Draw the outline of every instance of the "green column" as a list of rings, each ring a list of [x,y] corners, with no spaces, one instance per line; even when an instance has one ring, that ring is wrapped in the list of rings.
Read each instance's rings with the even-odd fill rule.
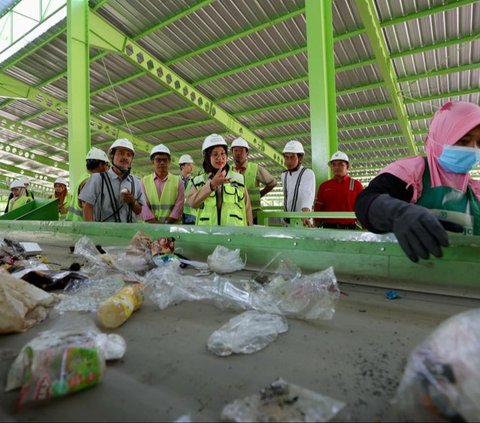
[[[310,108],[312,159],[312,167],[316,177],[317,186],[329,177],[329,168],[327,163],[331,154],[337,150],[338,146],[337,135],[336,112],[335,77],[333,45],[332,0],[306,0],[305,6],[307,35],[308,73],[309,86]]]
[[[90,145],[90,107],[89,60],[89,43],[88,38],[89,30],[88,19],[89,13],[88,0],[68,0],[67,7],[67,51],[68,55],[67,64],[68,92],[68,140],[70,183],[73,188],[79,179],[85,170],[85,157]]]

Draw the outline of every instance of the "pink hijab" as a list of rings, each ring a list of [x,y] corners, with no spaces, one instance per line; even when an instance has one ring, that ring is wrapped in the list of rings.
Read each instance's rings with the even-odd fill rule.
[[[480,106],[467,102],[447,102],[435,114],[430,122],[429,131],[426,140],[426,151],[432,187],[445,186],[457,189],[465,192],[469,184],[476,196],[480,201],[480,181],[473,180],[469,174],[458,174],[445,171],[437,161],[443,150],[444,145],[453,145],[471,130],[480,124]],[[399,160],[385,167],[380,173],[390,173],[407,183],[407,187],[412,186],[415,191],[411,202],[415,203],[421,195],[423,188],[422,180],[425,167],[424,158],[420,156],[414,156]]]

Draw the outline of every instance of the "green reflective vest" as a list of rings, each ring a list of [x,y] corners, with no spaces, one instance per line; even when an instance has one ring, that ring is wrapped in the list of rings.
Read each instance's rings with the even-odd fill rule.
[[[189,194],[193,185],[192,184],[192,179],[189,179],[185,187],[185,195],[184,208],[183,213],[185,218],[186,215],[191,216],[196,216],[196,210],[189,205],[188,200]]]
[[[24,195],[20,196],[22,197],[17,197],[16,200],[14,196],[9,202],[8,205],[8,212],[12,211],[32,201],[32,198],[28,196]],[[14,200],[13,202],[11,201]]]
[[[244,175],[245,179],[245,184],[247,188],[249,194],[252,210],[255,217],[257,211],[261,210],[261,201],[260,190],[256,183],[256,180],[258,168],[258,164],[248,162]]]
[[[76,188],[71,195],[71,199],[66,217],[65,218],[66,221],[83,221],[83,209],[80,205],[78,199],[79,192],[79,188],[84,185],[86,180],[90,177],[90,173],[85,173],[80,177],[80,181]]]
[[[430,185],[430,174],[427,162],[426,161],[423,179],[423,188],[422,195],[416,203],[431,210],[433,214],[441,220],[445,220],[462,225],[464,228],[464,234],[469,235],[480,235],[480,202],[476,197],[469,185],[466,192],[456,189],[448,187],[436,187],[432,188]]]
[[[221,190],[222,200],[220,211],[217,206],[217,191],[212,191],[197,210],[197,214],[196,225],[203,225],[240,226],[247,226],[247,222],[245,202],[245,191],[244,176],[236,172],[229,171],[226,178],[230,178],[230,182],[223,185]],[[201,174],[193,179],[192,184],[195,189],[200,190],[202,186],[209,182],[208,174]]]
[[[174,175],[169,173],[160,196],[159,195],[154,179],[155,174],[151,174],[143,177],[142,181],[144,186],[148,205],[157,220],[161,223],[165,223],[175,205],[178,195],[179,175]]]

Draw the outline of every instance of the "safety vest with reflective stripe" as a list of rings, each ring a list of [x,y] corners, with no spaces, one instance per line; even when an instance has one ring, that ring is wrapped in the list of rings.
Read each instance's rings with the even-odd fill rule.
[[[185,215],[196,216],[197,211],[189,205],[188,200],[189,194],[192,187],[192,179],[189,179],[185,187],[185,198],[183,214]]]
[[[221,211],[217,209],[217,191],[212,191],[197,210],[197,214],[196,225],[203,225],[240,226],[247,226],[245,199],[245,189],[244,176],[236,172],[229,171],[227,177],[231,181],[222,185],[221,195],[222,195]],[[210,182],[206,173],[193,178],[193,185],[197,191],[204,185]]]
[[[248,191],[253,212],[261,210],[261,201],[260,190],[256,183],[256,180],[258,168],[258,164],[248,162],[244,175],[245,179],[245,183]]]
[[[9,212],[18,208],[32,201],[31,197],[24,195],[20,196],[22,197],[18,197],[14,200],[15,197],[9,200],[8,211]]]
[[[90,173],[85,173],[81,175],[79,183],[76,188],[71,195],[71,200],[65,220],[68,221],[83,221],[83,208],[80,207],[78,200],[78,195],[79,195],[78,191],[80,186],[90,177]]]
[[[165,223],[175,205],[178,195],[179,175],[173,175],[169,173],[166,181],[163,186],[162,192],[159,196],[157,187],[154,180],[155,173],[146,176],[142,178],[148,205],[157,220],[161,223]]]

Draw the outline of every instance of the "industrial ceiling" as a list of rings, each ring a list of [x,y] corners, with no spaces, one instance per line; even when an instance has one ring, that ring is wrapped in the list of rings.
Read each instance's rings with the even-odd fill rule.
[[[201,144],[206,135],[214,132],[223,134],[229,143],[237,136],[225,124],[224,115],[260,141],[250,151],[251,159],[266,166],[278,179],[282,169],[280,152],[287,140],[298,139],[306,146],[306,165],[311,167],[311,110],[309,65],[307,51],[305,0],[100,0],[90,2],[91,28],[108,28],[131,41],[130,56],[90,46],[90,82],[91,144],[105,150],[120,133],[145,143],[135,157],[134,172],[140,175],[152,170],[148,155],[149,147],[161,143],[168,146],[176,158],[187,152],[201,165]],[[366,184],[383,166],[398,158],[422,151],[429,120],[435,111],[447,100],[462,100],[480,104],[480,2],[471,0],[332,0],[334,79],[338,148],[349,154],[352,164],[351,174]],[[4,88],[0,102],[0,152],[1,182],[6,183],[19,175],[27,175],[37,190],[50,189],[56,176],[68,177],[67,62],[67,23],[65,18],[0,64],[0,89]],[[19,1],[1,0],[0,4],[1,30],[5,40],[6,23],[19,7]],[[170,87],[162,79],[165,68],[175,75]],[[371,22],[365,22],[365,12],[370,7],[373,11]],[[11,86],[23,95],[7,95]],[[175,76],[188,84],[175,87]],[[378,37],[371,35],[376,23]]]

